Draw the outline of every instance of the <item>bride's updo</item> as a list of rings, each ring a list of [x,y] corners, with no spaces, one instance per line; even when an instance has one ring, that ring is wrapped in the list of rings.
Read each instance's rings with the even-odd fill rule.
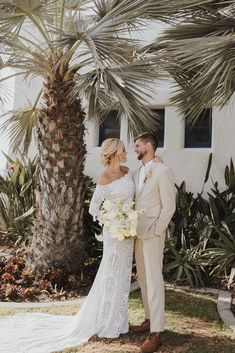
[[[104,166],[108,166],[109,165],[112,158],[116,158],[118,160],[120,155],[121,155],[125,147],[123,142],[119,139],[115,138],[109,138],[105,140],[104,140],[101,146],[102,150],[101,155],[101,162]]]

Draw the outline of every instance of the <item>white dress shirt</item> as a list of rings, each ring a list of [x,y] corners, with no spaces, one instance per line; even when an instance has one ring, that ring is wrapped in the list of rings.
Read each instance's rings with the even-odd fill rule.
[[[142,164],[139,170],[139,174],[138,187],[138,191],[140,191],[143,185],[147,170],[149,169],[153,161],[154,160],[151,160],[144,164],[142,162]]]

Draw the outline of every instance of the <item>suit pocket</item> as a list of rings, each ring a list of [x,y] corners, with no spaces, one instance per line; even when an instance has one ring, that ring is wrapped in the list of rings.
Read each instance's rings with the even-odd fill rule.
[[[161,207],[159,206],[157,207],[152,208],[148,210],[147,210],[143,213],[143,217],[150,218],[152,218],[156,220],[159,216],[160,215]]]
[[[156,220],[156,217],[150,216],[152,217],[140,217],[138,221],[137,230],[137,237],[143,239],[149,239],[153,237],[154,235],[154,229],[153,227]]]
[[[162,237],[166,237],[166,230],[165,230],[161,232],[157,232],[156,230],[156,226],[157,220],[156,220],[153,225],[153,229],[154,235],[160,238]]]

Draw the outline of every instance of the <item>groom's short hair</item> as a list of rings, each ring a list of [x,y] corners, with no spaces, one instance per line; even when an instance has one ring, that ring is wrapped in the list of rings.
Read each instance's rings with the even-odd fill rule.
[[[158,140],[157,136],[151,133],[145,132],[140,134],[134,138],[134,142],[136,142],[136,140],[140,139],[145,141],[146,142],[150,142],[155,152],[156,148],[157,150],[158,144]]]

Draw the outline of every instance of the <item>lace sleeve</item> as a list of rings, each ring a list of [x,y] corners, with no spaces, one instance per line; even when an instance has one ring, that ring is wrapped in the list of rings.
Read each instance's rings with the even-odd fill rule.
[[[97,185],[91,200],[89,209],[89,213],[92,215],[94,220],[96,220],[99,218],[100,208],[100,207],[102,203],[105,199],[107,191],[105,185]]]

